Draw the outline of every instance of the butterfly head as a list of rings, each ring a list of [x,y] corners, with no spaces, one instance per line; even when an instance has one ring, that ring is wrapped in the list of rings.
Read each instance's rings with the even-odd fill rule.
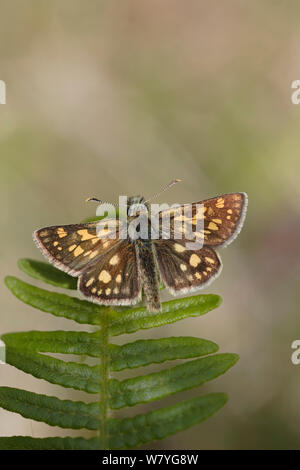
[[[144,212],[148,212],[149,207],[145,200],[146,199],[142,196],[138,195],[139,196],[133,196],[128,198],[127,211],[128,216],[138,215],[140,213]]]
[[[173,180],[161,191],[153,196],[149,199],[145,200],[145,198],[139,195],[135,196],[129,197],[127,203],[127,216],[131,216],[138,215],[144,213],[146,214],[149,213],[149,209],[150,207],[148,203],[151,200],[155,198],[168,189],[182,180],[178,179]],[[86,202],[94,201],[102,204],[104,203],[100,199],[93,197],[87,197]],[[118,204],[114,203],[110,205],[116,206]],[[122,207],[126,208],[126,204]]]

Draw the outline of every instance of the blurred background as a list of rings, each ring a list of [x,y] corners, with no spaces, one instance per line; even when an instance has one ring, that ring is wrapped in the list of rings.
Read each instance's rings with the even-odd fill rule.
[[[170,335],[194,335],[212,340],[220,344],[220,352],[236,352],[241,360],[225,375],[199,389],[150,405],[124,411],[124,416],[210,391],[228,392],[229,403],[211,419],[175,436],[147,447],[158,449],[199,449],[300,448],[300,367],[291,363],[291,342],[300,338],[299,243],[300,106],[291,103],[291,82],[300,78],[299,1],[280,2],[273,0],[233,1],[126,0],[122,1],[44,0],[2,0],[0,22],[0,77],[7,85],[7,105],[0,105],[0,192],[1,208],[0,261],[1,280],[8,274],[26,278],[15,266],[20,257],[42,258],[31,239],[32,230],[48,225],[75,223],[93,214],[94,208],[83,201],[91,195],[113,202],[117,201],[119,194],[151,196],[176,176],[184,181],[162,195],[157,202],[182,203],[196,201],[228,192],[245,191],[249,197],[249,208],[244,228],[235,243],[220,252],[224,265],[223,274],[204,292],[221,294],[223,305],[207,315],[157,329],[122,337],[122,341]],[[88,328],[35,310],[15,299],[1,281],[0,333],[34,329],[47,330]],[[0,435],[62,436],[93,435],[87,432],[63,430],[25,419],[0,409]],[[83,399],[85,395],[33,378],[7,365],[0,367],[0,384],[73,399]]]

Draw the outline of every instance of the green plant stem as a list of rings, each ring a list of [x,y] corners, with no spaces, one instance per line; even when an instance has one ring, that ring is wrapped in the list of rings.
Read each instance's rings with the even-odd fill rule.
[[[103,314],[102,321],[102,329],[101,327],[103,350],[101,368],[101,380],[100,413],[100,432],[101,450],[108,450],[108,436],[107,427],[108,393],[109,369],[109,353],[108,346],[109,342],[108,323],[108,313],[106,309]]]

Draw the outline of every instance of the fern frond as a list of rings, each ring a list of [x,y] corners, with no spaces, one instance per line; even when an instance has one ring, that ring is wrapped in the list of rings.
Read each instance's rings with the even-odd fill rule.
[[[113,308],[101,306],[64,294],[50,291],[34,286],[9,275],[5,280],[7,286],[18,299],[44,312],[80,323],[97,326],[97,331],[91,333],[74,331],[31,331],[5,334],[1,337],[6,346],[6,359],[7,363],[35,377],[59,385],[99,396],[97,401],[89,403],[66,400],[9,387],[0,387],[0,407],[18,413],[27,418],[64,428],[77,429],[85,428],[97,432],[93,439],[64,437],[38,438],[18,436],[0,438],[0,449],[123,449],[136,447],[181,431],[208,418],[226,403],[228,397],[223,393],[210,393],[131,417],[124,418],[110,417],[113,410],[161,400],[165,397],[198,387],[224,373],[238,361],[237,354],[217,353],[218,345],[206,339],[182,336],[157,339],[142,339],[119,345],[109,342],[112,337],[170,324],[188,318],[204,315],[220,305],[222,299],[216,295],[198,295],[163,303],[162,312],[151,314],[143,307],[127,308]],[[76,280],[44,262],[24,259],[19,261],[20,270],[33,278],[63,289],[76,290]],[[190,360],[149,373],[121,380],[117,377],[117,372],[170,361],[191,359]],[[49,355],[54,353],[99,358],[99,364],[93,366],[86,363],[63,360]]]

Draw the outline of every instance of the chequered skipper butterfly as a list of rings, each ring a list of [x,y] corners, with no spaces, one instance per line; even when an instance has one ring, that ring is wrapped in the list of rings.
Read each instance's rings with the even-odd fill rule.
[[[159,291],[159,281],[163,283],[173,295],[189,293],[205,287],[219,275],[222,267],[221,260],[214,247],[226,246],[234,240],[242,228],[247,208],[247,195],[243,193],[232,193],[158,213],[161,224],[165,217],[169,217],[171,229],[169,239],[131,238],[122,239],[118,236],[121,230],[122,220],[114,219],[115,238],[109,238],[107,223],[101,227],[101,221],[78,224],[46,227],[34,232],[33,238],[47,259],[57,267],[73,276],[78,278],[78,288],[88,299],[103,305],[133,305],[141,301],[142,289],[145,296],[148,311],[157,312],[161,310]],[[200,217],[203,223],[203,230],[199,233],[202,249],[188,249],[183,227],[181,237],[177,237],[174,228],[175,220],[187,206],[191,212],[190,223],[194,225]],[[148,209],[148,204],[142,196],[128,198],[127,214],[133,204],[144,204]],[[202,203],[202,210],[197,209]],[[101,239],[98,232],[102,233]],[[135,216],[129,216],[130,220]]]

